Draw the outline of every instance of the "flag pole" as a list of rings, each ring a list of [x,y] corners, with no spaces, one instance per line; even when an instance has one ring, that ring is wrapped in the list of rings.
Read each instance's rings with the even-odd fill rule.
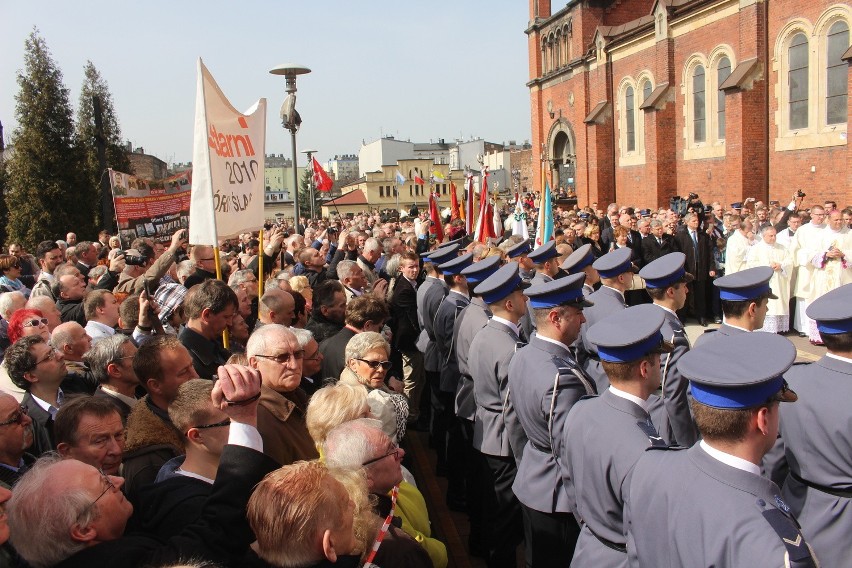
[[[259,241],[258,264],[258,297],[263,296],[263,291],[265,278],[264,273],[264,257],[263,253],[264,249],[264,230],[262,227],[259,232]]]

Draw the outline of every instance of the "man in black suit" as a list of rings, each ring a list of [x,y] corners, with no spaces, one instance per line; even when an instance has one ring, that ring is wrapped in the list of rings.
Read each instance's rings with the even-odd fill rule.
[[[651,233],[646,237],[642,239],[641,248],[643,265],[646,265],[660,257],[675,251],[675,247],[672,236],[665,233],[662,222],[658,220],[653,220],[650,225]]]
[[[686,255],[686,270],[694,275],[694,280],[688,286],[687,304],[692,315],[698,320],[701,325],[706,327],[707,323],[706,317],[708,306],[709,291],[708,286],[711,278],[715,277],[710,238],[707,233],[699,228],[700,218],[696,213],[689,213],[684,218],[684,228],[677,233],[674,238],[677,249]]]
[[[97,250],[92,242],[88,241],[84,241],[77,244],[75,248],[75,253],[77,257],[77,261],[76,266],[84,277],[88,277],[89,270],[98,264],[98,255]]]
[[[34,440],[31,453],[38,455],[56,449],[53,434],[53,425],[55,416],[64,398],[60,385],[66,375],[64,359],[61,353],[55,350],[40,336],[26,336],[21,338],[6,351],[4,361],[12,381],[16,386],[26,391],[21,404],[33,421]]]
[[[421,329],[418,320],[416,290],[418,285],[417,280],[420,271],[419,258],[414,252],[406,252],[401,255],[399,264],[400,276],[396,278],[389,300],[392,319],[393,343],[393,351],[398,352],[401,358],[402,379],[405,386],[405,393],[409,399],[409,422],[415,422],[419,419],[421,397],[425,383],[425,375],[423,354],[417,349],[416,344]]]
[[[346,306],[344,320],[345,325],[340,331],[321,342],[319,347],[323,357],[321,371],[321,376],[323,380],[331,378],[337,381],[346,365],[345,356],[345,349],[350,339],[359,333],[370,331],[381,332],[385,322],[389,317],[389,310],[386,302],[382,299],[370,294],[365,294],[351,300]]]
[[[18,553],[31,565],[46,565],[66,568],[97,566],[108,568],[175,564],[184,558],[199,558],[205,562],[226,565],[239,565],[255,537],[245,518],[245,506],[255,485],[278,465],[262,453],[262,441],[256,428],[261,379],[258,371],[239,365],[227,365],[219,368],[217,381],[211,395],[213,405],[225,413],[230,421],[228,444],[224,447],[210,496],[202,508],[200,518],[185,529],[167,540],[143,533],[125,536],[123,531],[134,509],[121,492],[123,478],[103,474],[93,467],[73,459],[58,461],[53,457],[41,460],[19,480],[7,509],[13,545]],[[69,524],[54,523],[46,526],[40,513],[49,507],[57,511],[57,518],[72,519]],[[86,500],[60,498],[76,491],[85,492]]]

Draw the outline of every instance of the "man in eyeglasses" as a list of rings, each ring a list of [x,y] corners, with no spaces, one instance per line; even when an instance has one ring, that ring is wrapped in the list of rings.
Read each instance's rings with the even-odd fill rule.
[[[305,423],[305,415],[308,399],[306,393],[299,387],[302,377],[304,352],[295,335],[287,328],[278,324],[267,324],[255,331],[250,337],[246,347],[249,365],[260,372],[262,381],[261,394],[258,410],[258,429],[264,441],[264,452],[283,466],[297,461],[316,459],[319,455]]]
[[[211,492],[224,447],[228,441],[230,429],[230,419],[226,413],[213,404],[211,398],[214,382],[202,379],[191,379],[179,387],[177,396],[168,409],[170,419],[179,432],[183,434],[185,454],[169,460],[160,470],[153,484],[140,489],[134,513],[134,527],[166,539],[178,533],[199,517],[205,501]]]
[[[393,509],[393,515],[401,520],[400,526],[415,542],[393,531],[389,532],[385,550],[379,549],[388,561],[392,558],[407,566],[446,566],[447,560],[445,544],[414,528],[425,518],[428,527],[428,511],[419,508],[407,498],[407,490],[404,486],[401,464],[406,452],[397,446],[382,430],[381,422],[374,419],[356,419],[342,424],[330,431],[324,445],[324,454],[328,466],[357,470],[363,468],[367,481],[368,490],[376,501],[375,512],[384,520]],[[393,506],[391,493],[395,486],[400,486],[396,502]],[[405,561],[400,560],[400,556],[405,556]]]
[[[26,392],[21,405],[26,408],[33,421],[35,440],[32,452],[37,455],[56,449],[53,433],[53,422],[56,414],[65,398],[60,386],[67,372],[62,354],[56,351],[40,336],[27,336],[19,339],[6,352],[4,360],[13,383]]]
[[[10,395],[3,393],[0,397],[0,486],[10,489],[20,477],[35,461],[36,457],[26,451],[32,445],[34,438],[32,420],[27,414],[26,408],[20,406],[17,400]]]

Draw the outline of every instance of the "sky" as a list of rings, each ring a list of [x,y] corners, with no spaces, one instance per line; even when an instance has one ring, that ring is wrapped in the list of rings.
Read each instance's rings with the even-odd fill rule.
[[[246,111],[259,97],[268,99],[266,153],[291,155],[290,134],[280,126],[279,111],[285,97],[284,77],[269,75],[268,70],[283,63],[297,63],[313,71],[297,78],[297,109],[303,121],[297,136],[297,150],[314,148],[321,163],[338,154],[357,154],[361,144],[387,135],[416,142],[479,138],[498,143],[530,140],[527,44],[528,2],[521,0],[403,0],[225,1],[155,0],[140,3],[93,0],[0,0],[0,116],[7,144],[16,125],[17,74],[23,67],[24,42],[35,26],[39,30],[63,76],[76,110],[86,60],[91,60],[108,83],[124,139],[169,163],[188,162],[192,157],[197,58],[201,58],[235,108]]]

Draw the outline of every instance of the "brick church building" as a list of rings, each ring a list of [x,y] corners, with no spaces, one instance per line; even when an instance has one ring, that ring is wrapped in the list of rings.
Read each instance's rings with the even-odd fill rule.
[[[669,197],[696,192],[706,204],[718,199],[726,204],[749,197],[787,201],[797,188],[809,194],[806,204],[831,197],[842,207],[852,202],[852,149],[847,141],[852,108],[848,93],[852,84],[850,36],[852,13],[849,3],[817,0],[571,0],[564,7],[552,6],[551,0],[531,0],[528,29],[533,162],[541,160],[554,187],[575,187],[580,206],[597,202],[602,209],[609,202],[653,206],[668,204]],[[540,189],[540,176],[534,176],[536,190]]]

